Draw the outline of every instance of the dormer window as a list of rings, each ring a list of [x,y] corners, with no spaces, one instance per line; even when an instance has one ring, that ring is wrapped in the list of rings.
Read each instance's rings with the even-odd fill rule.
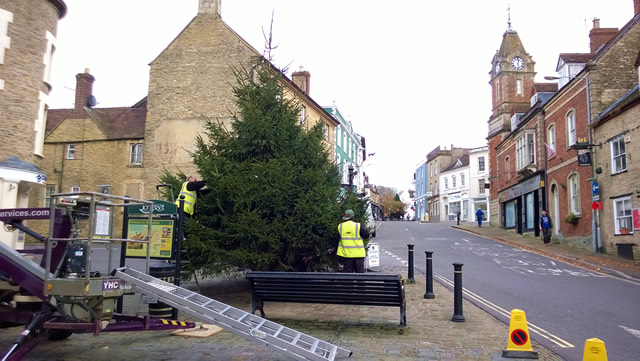
[[[513,131],[517,128],[520,123],[520,120],[523,114],[524,113],[515,113],[511,118],[511,131]]]
[[[530,99],[530,106],[533,107],[538,101],[538,93],[534,93]]]
[[[558,88],[561,88],[568,83],[578,74],[584,69],[586,63],[580,62],[566,62],[561,59],[560,60],[557,68],[557,72],[560,79],[558,81]]]

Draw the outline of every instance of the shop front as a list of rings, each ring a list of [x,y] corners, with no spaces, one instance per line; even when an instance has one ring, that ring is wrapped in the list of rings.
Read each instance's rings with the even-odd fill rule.
[[[476,220],[475,215],[478,209],[481,209],[483,213],[483,221],[489,221],[490,217],[489,212],[489,201],[488,197],[484,196],[486,197],[479,197],[473,198],[473,206],[471,210],[472,213],[472,217],[474,221]]]
[[[507,229],[514,229],[518,234],[522,234],[526,232],[534,232],[537,237],[539,234],[539,230],[537,224],[541,211],[545,206],[545,202],[544,173],[538,172],[515,185],[502,191],[498,194],[498,198],[502,212],[501,227]]]

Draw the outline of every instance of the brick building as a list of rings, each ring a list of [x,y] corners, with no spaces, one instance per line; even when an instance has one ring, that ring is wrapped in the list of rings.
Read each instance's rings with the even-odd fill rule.
[[[576,245],[590,248],[592,236],[592,223],[591,198],[589,194],[591,187],[591,165],[589,161],[578,162],[578,154],[584,157],[589,157],[588,149],[575,149],[579,143],[588,143],[589,133],[587,79],[582,71],[593,55],[588,54],[560,54],[557,67],[560,88],[556,94],[545,106],[545,135],[549,150],[547,154],[547,181],[549,192],[548,196],[549,202],[548,210],[553,222],[553,233],[557,238],[561,238]],[[603,43],[597,43],[593,40],[605,40],[601,37],[593,36],[596,32],[592,31],[592,49],[599,47]],[[606,33],[611,33],[609,28]]]
[[[58,21],[66,14],[66,6],[63,0],[32,0],[28,1],[0,0],[0,110],[0,124],[2,124],[3,136],[0,145],[0,208],[22,208],[28,206],[30,198],[34,198],[46,183],[48,174],[41,170],[47,106],[47,99],[51,88],[49,81],[56,38]],[[7,232],[4,227],[0,227],[0,241],[16,249],[22,249],[24,245],[24,234],[20,232]]]
[[[515,208],[516,204],[506,191],[501,197],[502,202],[499,201],[499,193],[505,191],[516,183],[516,163],[515,150],[510,142],[502,143],[511,135],[512,126],[516,126],[520,117],[531,107],[530,101],[534,88],[535,63],[530,55],[526,52],[517,32],[510,27],[504,33],[500,48],[493,57],[489,74],[490,79],[492,102],[492,114],[488,122],[488,142],[490,165],[489,175],[490,183],[490,202],[489,211],[492,216],[489,223],[496,226],[516,227]],[[505,215],[505,210],[514,217],[507,219]],[[513,198],[520,196],[513,194]],[[514,125],[512,119],[516,120]]]
[[[532,232],[539,236],[538,221],[542,209],[546,209],[545,177],[544,114],[542,110],[544,105],[557,89],[556,84],[546,83],[534,83],[531,91],[530,108],[523,113],[515,113],[511,118],[510,131],[496,147],[496,159],[499,180],[496,184],[500,215],[499,225],[504,228],[513,229],[518,233]]]

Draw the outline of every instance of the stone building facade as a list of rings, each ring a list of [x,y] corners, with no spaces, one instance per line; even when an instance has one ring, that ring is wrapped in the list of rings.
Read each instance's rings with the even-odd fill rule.
[[[603,144],[602,148],[598,148],[596,166],[596,178],[600,186],[600,201],[603,205],[599,219],[602,248],[609,253],[616,253],[618,247],[628,245],[632,253],[634,259],[640,259],[640,182],[640,160],[638,156],[640,152],[640,88],[636,85],[593,120],[594,139],[594,144]]]
[[[203,132],[206,119],[217,120],[229,125],[235,107],[232,85],[236,83],[233,67],[251,68],[253,60],[262,55],[227,25],[220,16],[220,1],[200,0],[199,13],[151,64],[145,131],[144,170],[145,198],[151,198],[155,192],[155,187],[164,169],[174,172],[179,170],[187,174],[194,174],[196,170],[188,153],[195,150],[195,136]],[[306,126],[310,127],[319,121],[324,123],[327,150],[333,160],[335,132],[338,122],[309,96],[309,77],[303,77],[307,83],[296,83],[284,76],[285,96],[291,96],[297,99],[306,111]]]
[[[426,200],[427,204],[427,210],[429,214],[429,220],[432,222],[438,222],[440,219],[441,210],[439,176],[443,169],[449,166],[453,160],[461,156],[467,151],[465,148],[455,147],[452,144],[448,150],[445,145],[445,147],[438,146],[428,153],[426,158],[427,164],[427,175],[426,182],[428,183],[427,190],[428,191]]]
[[[599,200],[602,204],[602,208],[596,215],[598,225],[600,229],[598,246],[604,252],[615,254],[625,244],[632,249],[635,260],[640,258],[639,242],[640,224],[640,188],[638,184],[640,164],[638,157],[640,149],[637,133],[640,129],[640,113],[638,94],[640,34],[640,0],[635,0],[635,13],[632,19],[624,26],[597,52],[585,71],[590,80],[590,108],[593,151],[594,177],[599,185]]]
[[[0,208],[20,208],[27,207],[30,199],[46,184],[47,174],[40,169],[44,155],[43,148],[48,95],[51,88],[49,81],[56,37],[58,21],[67,13],[66,4],[61,0],[32,0],[28,1],[0,0],[0,110],[0,121],[3,131],[3,137],[0,143]],[[22,249],[24,245],[24,236],[22,232],[7,232],[4,227],[0,227],[0,241],[16,249]]]

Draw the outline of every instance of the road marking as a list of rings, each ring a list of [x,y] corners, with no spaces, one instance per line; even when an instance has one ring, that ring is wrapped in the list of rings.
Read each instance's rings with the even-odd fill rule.
[[[556,266],[556,263],[554,261],[550,261],[550,263],[554,266]]]
[[[468,240],[463,238],[462,240],[468,243],[472,242]]]
[[[638,338],[640,338],[640,330],[638,330],[626,327],[625,326],[619,325],[619,327],[620,327],[634,336]]]
[[[575,347],[574,345],[529,322],[527,322],[528,326],[531,330],[533,332],[555,344],[562,348],[571,348]],[[463,287],[463,293],[469,298],[473,299],[491,309],[505,318],[510,319],[510,312],[472,292]],[[434,276],[451,287],[454,286],[453,282],[440,275],[436,274]]]

